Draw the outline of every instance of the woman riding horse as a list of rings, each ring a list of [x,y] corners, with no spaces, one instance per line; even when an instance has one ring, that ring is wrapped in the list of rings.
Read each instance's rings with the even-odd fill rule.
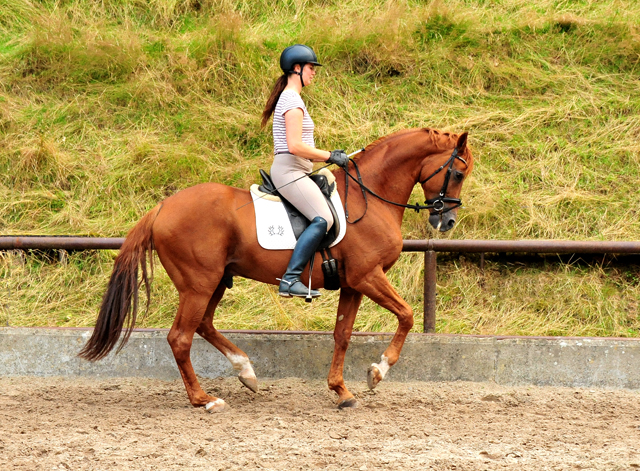
[[[301,212],[311,223],[299,237],[285,273],[280,280],[279,295],[285,297],[319,297],[321,292],[306,287],[300,280],[301,273],[324,237],[333,224],[332,214],[320,189],[307,175],[313,170],[313,161],[333,163],[343,167],[347,165],[349,159],[343,150],[326,151],[315,148],[314,137],[314,124],[300,95],[303,87],[310,85],[316,74],[316,67],[321,66],[314,51],[306,45],[297,44],[288,47],[281,53],[280,64],[283,74],[274,85],[262,115],[262,127],[266,125],[269,119],[273,115],[274,162],[271,168],[271,177],[280,194]]]
[[[327,219],[320,213],[307,214],[315,220],[324,219],[310,234],[299,240],[291,261],[287,251],[263,249],[258,242],[255,212],[250,191],[215,183],[205,183],[179,191],[154,207],[131,229],[116,259],[93,333],[79,355],[92,361],[104,358],[119,342],[118,351],[125,345],[135,325],[138,309],[138,288],[144,283],[149,297],[150,279],[147,268],[154,250],[178,292],[179,305],[174,322],[167,337],[192,405],[213,412],[225,409],[225,400],[207,394],[200,385],[191,362],[190,351],[196,333],[218,349],[238,372],[238,379],[253,392],[258,391],[258,381],[249,357],[213,326],[216,309],[235,275],[273,285],[284,270],[285,283],[279,287],[287,296],[308,289],[299,280],[302,269],[315,250],[318,232],[324,235]],[[372,363],[367,372],[367,383],[373,390],[398,360],[407,335],[413,326],[413,311],[395,290],[385,275],[399,257],[403,243],[401,227],[405,208],[429,211],[429,222],[434,229],[444,232],[453,228],[461,202],[459,198],[463,183],[473,169],[473,156],[467,145],[467,133],[455,134],[424,128],[400,131],[381,138],[368,146],[346,167],[347,158],[342,151],[322,151],[303,141],[305,108],[301,101],[282,115],[288,154],[276,154],[274,166],[278,168],[280,159],[300,165],[303,171],[310,169],[310,160],[328,161],[344,167],[335,171],[337,191],[345,205],[358,216],[334,251],[335,258],[339,260],[340,293],[334,332],[334,349],[327,386],[338,395],[338,407],[353,407],[358,403],[345,384],[343,376],[344,360],[363,295],[397,316],[398,328],[377,363]],[[283,91],[300,76],[300,82],[293,90],[292,99],[313,77],[317,58],[302,45],[283,52]],[[415,185],[420,186],[426,200],[424,205],[407,204]],[[324,276],[321,271],[314,271],[309,288],[324,286]],[[290,50],[310,53],[286,62]],[[349,179],[361,189],[348,194]],[[273,175],[279,186],[293,178],[279,180]],[[296,194],[307,196],[304,188]],[[266,119],[272,114],[267,106]]]

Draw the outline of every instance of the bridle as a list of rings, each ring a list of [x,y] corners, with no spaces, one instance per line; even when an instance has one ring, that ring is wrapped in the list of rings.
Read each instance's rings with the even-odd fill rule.
[[[349,159],[353,164],[356,171],[357,178],[350,174],[347,167],[344,168],[345,174],[345,215],[348,223],[354,224],[361,220],[366,214],[368,207],[367,193],[387,203],[397,206],[414,210],[417,214],[422,210],[430,210],[439,215],[441,223],[444,214],[461,206],[463,202],[458,198],[445,197],[455,161],[459,160],[468,166],[467,161],[457,154],[459,149],[455,148],[452,153],[449,159],[433,173],[419,182],[422,185],[442,171],[447,166],[447,170],[442,187],[437,197],[425,200],[424,205],[418,204],[404,204],[391,201],[377,194],[363,184],[360,172],[357,164],[355,160]],[[359,218],[354,221],[349,221],[348,200],[349,178],[353,180],[360,186],[365,202],[365,211]],[[445,206],[450,203],[449,207]]]
[[[451,156],[444,164],[428,177],[418,182],[422,185],[441,171],[448,165],[447,172],[441,189],[438,196],[431,199],[425,200],[425,204],[433,206],[433,211],[441,215],[445,213],[461,206],[462,204],[460,198],[455,198],[445,197],[455,161],[457,159],[464,163],[468,167],[468,162],[458,155],[458,150],[456,147]],[[450,203],[454,205],[446,208],[444,203]]]

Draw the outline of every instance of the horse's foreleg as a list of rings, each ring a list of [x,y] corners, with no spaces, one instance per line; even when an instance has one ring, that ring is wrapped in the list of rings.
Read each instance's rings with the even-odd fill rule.
[[[343,376],[344,359],[350,340],[356,315],[362,298],[362,294],[349,288],[343,288],[341,291],[337,315],[337,319],[334,331],[334,352],[331,366],[328,378],[328,387],[339,395],[339,408],[350,407],[355,407],[357,403],[353,395],[345,386]]]
[[[395,314],[399,322],[398,327],[391,342],[381,357],[380,363],[373,363],[368,370],[368,385],[370,389],[374,389],[379,382],[383,380],[390,367],[394,365],[398,360],[407,335],[411,329],[414,323],[413,312],[410,306],[402,299],[389,282],[381,268],[374,270],[374,271],[355,287],[357,289],[379,305],[387,309]]]
[[[186,389],[191,404],[195,407],[205,406],[207,410],[211,412],[224,409],[226,403],[221,399],[207,395],[201,388],[194,371],[190,358],[190,351],[194,335],[203,318],[210,299],[209,296],[191,292],[187,293],[181,292],[178,312],[167,338],[172,350]]]
[[[258,386],[257,379],[250,361],[245,352],[244,352],[215,329],[212,323],[215,310],[223,295],[226,289],[225,285],[222,281],[212,296],[204,316],[196,332],[226,356],[233,366],[235,370],[239,371],[238,378],[247,388],[254,392],[258,392]]]

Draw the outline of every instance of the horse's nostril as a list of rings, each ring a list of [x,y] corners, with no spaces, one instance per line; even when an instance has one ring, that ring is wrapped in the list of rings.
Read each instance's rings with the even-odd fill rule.
[[[453,227],[455,223],[455,219],[450,219],[447,224],[451,228]]]

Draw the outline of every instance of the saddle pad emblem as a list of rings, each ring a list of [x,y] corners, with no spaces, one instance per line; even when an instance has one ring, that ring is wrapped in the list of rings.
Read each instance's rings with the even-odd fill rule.
[[[283,226],[279,225],[278,225],[276,230],[273,226],[269,226],[268,230],[269,236],[273,236],[276,235],[280,236],[284,236],[285,230]]]
[[[263,248],[269,250],[293,250],[297,242],[287,213],[282,203],[278,201],[272,201],[266,198],[258,197],[252,190],[251,195],[253,200],[256,218],[257,237],[259,245]],[[332,247],[339,243],[343,238],[346,232],[346,220],[343,206],[338,192],[334,191],[331,198],[339,218],[340,222],[340,229],[337,239],[330,245]]]

